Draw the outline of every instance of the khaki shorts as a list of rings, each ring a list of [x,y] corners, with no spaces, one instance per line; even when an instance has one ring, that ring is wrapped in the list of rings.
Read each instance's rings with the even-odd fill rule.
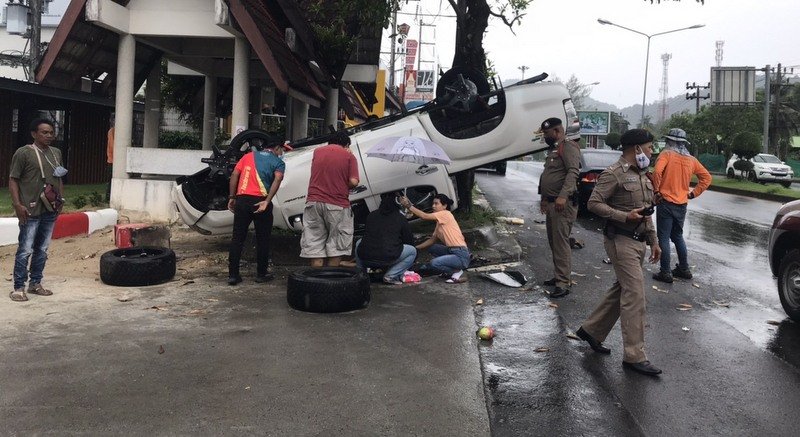
[[[303,230],[300,243],[301,249],[300,257],[305,258],[326,258],[350,255],[352,251],[353,233],[353,214],[351,209],[335,205],[318,202],[308,202],[305,207],[303,217]]]

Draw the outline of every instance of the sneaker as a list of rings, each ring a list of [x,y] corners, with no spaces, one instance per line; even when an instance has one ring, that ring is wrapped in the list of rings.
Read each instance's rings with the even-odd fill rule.
[[[10,293],[10,297],[12,301],[19,302],[29,301],[27,296],[24,288],[19,288]]]
[[[659,273],[653,274],[653,279],[662,282],[669,283],[673,283],[673,277],[671,273],[662,271],[657,272]]]
[[[396,278],[393,278],[386,276],[383,277],[383,282],[387,284],[394,285],[399,285],[404,283],[400,280]]]
[[[268,273],[264,275],[259,275],[253,280],[257,283],[261,283],[268,282],[274,280],[274,276],[272,273]]]
[[[50,296],[53,294],[52,291],[45,288],[40,284],[42,283],[39,283],[35,284],[29,284],[27,292],[30,294],[33,294],[43,296]]]
[[[689,268],[682,268],[677,265],[676,264],[676,268],[672,270],[672,275],[675,277],[689,280],[693,278],[693,276]]]

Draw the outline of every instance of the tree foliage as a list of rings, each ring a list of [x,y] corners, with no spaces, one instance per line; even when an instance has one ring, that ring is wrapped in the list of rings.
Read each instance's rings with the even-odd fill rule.
[[[584,109],[584,102],[591,92],[591,86],[580,82],[574,74],[572,74],[569,79],[565,82],[556,76],[552,79],[556,82],[563,84],[567,89],[575,108],[579,110]]]
[[[617,150],[621,144],[621,137],[620,133],[616,132],[610,132],[605,138],[605,144],[612,148],[612,149]]]
[[[736,154],[740,160],[748,160],[752,158],[761,151],[761,141],[759,136],[752,132],[745,131],[737,134],[733,137],[730,148],[732,153]]]

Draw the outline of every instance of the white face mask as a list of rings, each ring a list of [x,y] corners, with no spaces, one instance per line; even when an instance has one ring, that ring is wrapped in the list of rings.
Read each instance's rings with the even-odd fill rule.
[[[638,150],[635,156],[635,157],[637,164],[640,169],[644,169],[648,168],[650,164],[650,160],[640,147],[637,146],[637,150]]]

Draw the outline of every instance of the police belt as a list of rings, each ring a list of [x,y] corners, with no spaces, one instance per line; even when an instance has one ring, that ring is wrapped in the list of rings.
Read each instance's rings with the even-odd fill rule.
[[[555,202],[558,197],[559,196],[543,196],[544,199],[548,202]],[[577,201],[577,195],[578,194],[574,193],[568,197],[568,200],[571,200],[573,203]]]
[[[636,241],[645,242],[647,237],[643,234],[616,226],[616,225],[610,222],[606,222],[603,230],[603,234],[610,239],[614,239],[614,237],[618,235],[630,238]]]

